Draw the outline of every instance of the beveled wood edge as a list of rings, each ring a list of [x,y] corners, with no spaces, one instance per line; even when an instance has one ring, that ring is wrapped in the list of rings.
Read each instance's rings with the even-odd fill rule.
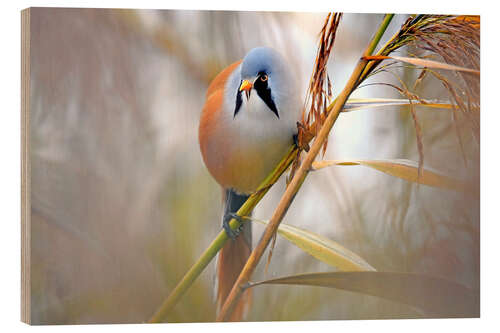
[[[31,223],[30,180],[31,171],[29,143],[30,141],[30,116],[30,46],[30,7],[21,11],[21,113],[21,321],[28,324],[31,324],[31,292],[30,269],[31,245]]]

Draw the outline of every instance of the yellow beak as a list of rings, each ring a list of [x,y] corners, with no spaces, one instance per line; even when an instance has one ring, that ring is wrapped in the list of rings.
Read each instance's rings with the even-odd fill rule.
[[[250,81],[246,80],[244,80],[241,84],[239,90],[240,91],[247,91],[247,92],[251,90],[252,86],[252,83]]]

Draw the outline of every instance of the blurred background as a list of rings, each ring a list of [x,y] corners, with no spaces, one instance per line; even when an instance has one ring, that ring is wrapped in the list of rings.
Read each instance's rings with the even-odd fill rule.
[[[323,13],[298,13],[34,8],[31,13],[31,194],[32,202],[31,307],[33,324],[119,323],[146,322],[221,228],[221,200],[219,187],[204,168],[197,142],[198,121],[208,83],[222,68],[244,56],[253,46],[271,46],[286,56],[301,78],[304,95],[314,62],[318,35],[327,14]],[[321,234],[336,241],[360,255],[378,270],[426,273],[453,280],[475,289],[479,288],[479,141],[473,137],[465,119],[458,122],[466,158],[464,162],[450,110],[417,109],[423,133],[425,165],[475,185],[471,191],[459,193],[409,183],[363,167],[333,167],[309,175],[283,222]],[[422,317],[413,308],[369,296],[318,287],[264,286],[256,288],[248,321],[394,318]],[[414,127],[408,107],[391,107],[342,113],[332,132],[325,159],[359,158],[368,159],[401,158],[419,160]],[[344,14],[329,65],[335,95],[340,91],[383,16],[374,14]],[[213,261],[167,318],[172,322],[203,322],[215,320],[214,293],[215,265]],[[332,270],[279,237],[267,274],[262,263],[252,278],[256,280],[292,274]],[[284,180],[275,185],[253,214],[260,219],[269,219],[285,187]],[[425,78],[416,90],[422,98],[448,100],[448,93],[441,83]],[[386,86],[370,86],[356,90],[354,97],[400,97],[396,91]],[[399,67],[395,73],[412,84],[420,72]],[[385,38],[395,32],[408,16],[396,15]],[[380,73],[371,82],[398,82],[392,74]],[[254,225],[254,243],[264,228]]]

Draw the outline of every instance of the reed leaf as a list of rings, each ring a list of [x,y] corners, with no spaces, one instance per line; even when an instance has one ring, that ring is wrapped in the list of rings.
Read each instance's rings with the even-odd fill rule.
[[[399,159],[392,159],[390,160],[331,160],[315,161],[312,166],[313,170],[318,170],[329,166],[340,165],[338,166],[361,165],[366,166],[377,170],[392,176],[397,177],[412,182],[434,187],[457,191],[465,191],[466,186],[460,181],[444,175],[436,171],[431,171],[430,169],[422,168],[420,176],[418,163],[409,160]]]
[[[315,258],[333,267],[335,267],[343,271],[375,271],[375,269],[363,259],[359,256],[336,242],[312,232],[299,228],[281,223],[278,229],[278,233],[283,237],[301,249]],[[252,218],[250,218],[254,221],[265,225],[269,222]]]
[[[304,274],[290,276],[253,283],[249,283],[246,287],[253,287],[265,284],[278,284],[329,287],[374,296],[409,305],[423,312],[426,316],[433,317],[479,317],[479,291],[471,289],[454,281],[422,274],[391,272],[365,272],[335,272]]]
[[[347,112],[360,110],[365,109],[382,107],[393,106],[405,106],[410,105],[427,107],[437,109],[449,109],[451,110],[455,107],[451,104],[438,101],[434,101],[417,99],[413,100],[405,99],[383,98],[358,98],[354,99],[349,99],[346,103],[344,107],[343,112]]]
[[[380,60],[391,59],[411,64],[419,67],[426,68],[441,69],[454,71],[471,73],[476,75],[480,75],[480,71],[451,64],[425,59],[411,57],[393,56],[368,56],[364,59],[371,60]]]

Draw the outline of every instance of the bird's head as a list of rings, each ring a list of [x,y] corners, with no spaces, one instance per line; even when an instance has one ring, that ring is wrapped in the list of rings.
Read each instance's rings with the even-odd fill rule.
[[[280,107],[287,98],[294,93],[295,86],[288,66],[285,60],[279,53],[272,49],[267,47],[259,47],[251,50],[244,58],[241,64],[241,76],[237,94],[235,116],[242,104],[243,93],[247,101],[251,98],[260,98],[279,119],[280,115]]]

